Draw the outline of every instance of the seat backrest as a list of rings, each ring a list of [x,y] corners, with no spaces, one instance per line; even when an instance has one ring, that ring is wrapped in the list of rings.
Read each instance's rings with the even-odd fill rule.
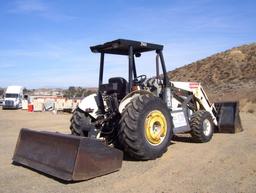
[[[120,77],[114,77],[109,79],[109,84],[111,84],[116,85],[117,89],[117,98],[120,99],[124,98],[126,95],[127,82],[124,78]]]

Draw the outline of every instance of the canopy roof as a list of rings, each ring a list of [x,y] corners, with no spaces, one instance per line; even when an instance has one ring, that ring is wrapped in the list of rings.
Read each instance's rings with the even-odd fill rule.
[[[129,55],[129,47],[132,46],[134,54],[150,51],[157,50],[161,50],[163,49],[163,45],[161,45],[149,43],[137,41],[122,39],[118,39],[116,40],[99,45],[93,46],[90,47],[91,51],[95,53],[105,53],[114,54],[125,55]]]

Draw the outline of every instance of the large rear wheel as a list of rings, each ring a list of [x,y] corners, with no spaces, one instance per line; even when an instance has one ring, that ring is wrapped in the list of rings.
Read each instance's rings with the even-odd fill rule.
[[[172,133],[171,128],[171,116],[169,111],[167,107],[164,102],[160,99],[156,97],[148,95],[141,95],[141,96],[134,98],[127,106],[123,113],[120,121],[119,140],[123,147],[125,152],[129,154],[132,157],[139,160],[145,160],[154,159],[161,156],[165,151],[166,153],[167,148],[170,143]]]

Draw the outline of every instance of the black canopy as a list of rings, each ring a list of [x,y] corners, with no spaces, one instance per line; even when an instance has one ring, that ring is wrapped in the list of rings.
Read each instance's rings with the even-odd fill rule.
[[[95,53],[105,53],[114,54],[125,55],[129,55],[129,47],[132,46],[133,48],[133,53],[135,54],[150,51],[157,50],[161,50],[163,49],[163,45],[161,45],[149,43],[137,41],[122,39],[118,39],[116,40],[99,45],[93,46],[90,47],[91,51]]]

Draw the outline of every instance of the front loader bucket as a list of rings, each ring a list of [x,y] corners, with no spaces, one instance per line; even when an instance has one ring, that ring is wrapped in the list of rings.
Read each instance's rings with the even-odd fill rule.
[[[95,139],[93,139],[64,134],[48,132],[40,132],[27,129],[21,129],[14,154],[13,159],[14,163],[19,163],[28,167],[66,181],[76,181],[85,180],[110,173],[119,170],[121,167],[123,156],[123,152],[111,147],[104,145],[102,141]]]
[[[218,114],[218,128],[220,133],[235,133],[243,131],[243,129],[241,123],[239,112],[239,102],[219,102],[214,104],[217,110]]]

